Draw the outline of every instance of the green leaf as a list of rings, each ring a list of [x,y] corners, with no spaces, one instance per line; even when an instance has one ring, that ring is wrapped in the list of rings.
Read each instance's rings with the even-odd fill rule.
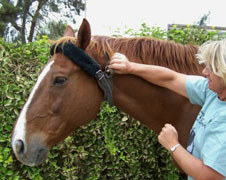
[[[4,103],[4,106],[7,107],[11,105],[12,101],[10,98],[8,101],[7,99]]]
[[[4,137],[0,137],[0,142],[2,143],[3,142],[7,142],[8,139]]]
[[[6,174],[9,176],[13,175],[15,173],[11,170],[8,170]]]

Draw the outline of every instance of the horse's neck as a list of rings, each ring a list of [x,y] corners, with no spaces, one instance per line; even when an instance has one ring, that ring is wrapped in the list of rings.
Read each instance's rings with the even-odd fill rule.
[[[189,100],[171,91],[164,88],[159,87],[144,80],[139,77],[131,75],[114,75],[114,95],[115,105],[120,109],[129,114],[153,130],[157,133],[159,133],[165,123],[172,123],[176,128],[181,136],[181,144],[186,145],[189,135],[190,129],[200,109],[199,107],[190,104]],[[194,62],[189,65],[187,62],[188,67],[182,62],[178,62],[178,63],[174,70],[189,74],[201,74],[201,68],[198,63],[195,59],[195,55],[193,53],[190,60],[190,61]],[[143,59],[139,59],[139,57],[130,57],[130,60],[138,63],[157,64],[149,61],[151,60]],[[156,60],[160,62],[165,60],[159,56]],[[163,67],[168,65],[163,63]],[[125,53],[126,57],[130,56]],[[121,53],[124,53],[123,49]]]
[[[157,133],[159,132],[165,123],[172,123],[177,128],[179,135],[182,134],[181,142],[184,146],[186,144],[190,129],[197,115],[199,108],[195,107],[189,103],[188,99],[178,95],[171,91],[154,85],[136,76],[130,75],[119,75],[115,74],[113,78],[113,85],[114,83],[113,93],[115,105],[120,109],[129,114],[142,123],[146,125]],[[162,47],[160,50],[156,50],[154,58],[152,56],[153,48],[159,48],[152,45],[152,51],[141,47],[142,46],[136,47],[136,43],[131,46],[131,44],[122,40],[110,39],[111,44],[117,44],[117,46],[112,47],[112,52],[119,52],[125,54],[130,60],[138,63],[155,64],[167,66],[167,63],[163,63],[165,57],[168,57],[166,52],[160,53],[166,50]],[[170,45],[166,44],[172,48],[167,50],[171,59],[175,61],[169,64],[176,64],[176,66],[178,71],[190,74],[200,74],[200,67],[195,60],[196,49],[192,47],[191,50],[179,45],[180,52],[177,48],[177,45],[172,44]],[[189,60],[184,58],[185,57],[191,57],[190,61],[192,61],[191,65],[188,68]],[[105,42],[105,38],[101,36],[102,40],[99,39],[99,44]],[[183,61],[188,60],[184,65],[183,62],[178,62],[182,56]],[[95,54],[98,50],[91,48]],[[103,64],[103,57],[99,64]],[[171,50],[174,55],[172,58],[171,54]],[[130,44],[131,49],[126,45]],[[143,42],[139,41],[138,44]],[[155,63],[151,62],[152,59]],[[107,46],[106,43],[103,45]]]
[[[114,87],[113,91],[115,104],[118,108],[134,117],[134,118],[158,133],[161,129],[165,123],[171,123],[178,129],[179,134],[185,134],[181,138],[181,142],[184,146],[186,144],[190,129],[197,114],[199,109],[194,107],[189,103],[187,99],[183,97],[178,95],[173,92],[163,88],[158,87],[138,77],[130,75],[115,75],[114,80]]]

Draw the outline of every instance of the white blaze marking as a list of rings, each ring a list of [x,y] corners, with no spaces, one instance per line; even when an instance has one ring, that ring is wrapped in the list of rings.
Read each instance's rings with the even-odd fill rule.
[[[31,92],[27,101],[23,108],[21,113],[20,114],[15,126],[14,132],[12,140],[12,144],[14,152],[15,152],[15,141],[18,140],[22,140],[24,142],[25,148],[26,149],[25,141],[26,129],[26,114],[29,106],[32,101],[33,98],[38,88],[42,81],[49,71],[51,66],[54,62],[55,61],[51,61],[50,63],[46,65],[42,72],[39,76],[37,81]]]

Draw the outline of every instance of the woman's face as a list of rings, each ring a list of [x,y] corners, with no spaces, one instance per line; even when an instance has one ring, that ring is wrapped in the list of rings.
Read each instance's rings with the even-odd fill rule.
[[[205,77],[208,78],[208,85],[209,89],[210,89],[215,92],[218,93],[222,93],[222,91],[226,89],[225,85],[223,83],[222,78],[217,75],[213,73],[212,69],[208,64],[203,70],[202,72]]]

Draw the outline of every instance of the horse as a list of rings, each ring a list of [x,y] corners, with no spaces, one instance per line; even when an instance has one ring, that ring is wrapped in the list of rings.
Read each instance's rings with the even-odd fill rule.
[[[35,166],[41,164],[47,158],[48,152],[54,145],[63,140],[73,131],[80,126],[88,123],[95,118],[98,113],[102,102],[106,100],[115,105],[119,109],[133,117],[144,125],[150,128],[156,133],[160,132],[165,123],[170,123],[174,125],[178,131],[179,136],[179,140],[184,147],[186,147],[191,127],[201,107],[190,104],[188,99],[181,96],[167,89],[154,85],[139,77],[132,75],[127,75],[111,74],[106,78],[109,73],[106,68],[111,56],[117,51],[126,55],[130,61],[147,64],[153,64],[167,67],[179,72],[189,74],[200,75],[202,71],[202,67],[195,58],[199,47],[192,45],[184,45],[171,41],[154,39],[145,37],[133,38],[125,38],[101,36],[91,36],[91,28],[88,21],[84,19],[80,27],[76,38],[73,28],[67,26],[63,37],[56,42],[51,51],[52,56],[42,70],[14,126],[11,139],[12,147],[17,159],[24,164],[31,166]],[[95,65],[90,67],[91,63]]]

